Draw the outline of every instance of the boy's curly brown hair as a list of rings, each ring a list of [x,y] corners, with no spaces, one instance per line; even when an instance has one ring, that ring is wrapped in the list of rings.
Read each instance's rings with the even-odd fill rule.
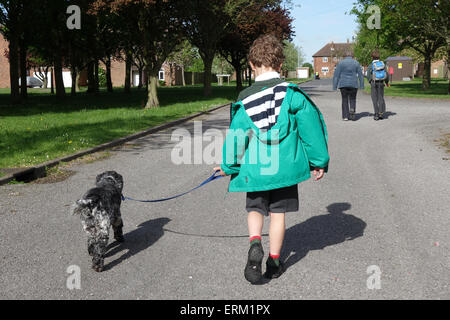
[[[260,66],[270,67],[273,69],[278,70],[281,66],[285,60],[284,49],[282,44],[275,36],[271,34],[267,34],[262,36],[255,40],[251,48],[250,47],[249,61],[252,62],[255,67],[262,67]]]

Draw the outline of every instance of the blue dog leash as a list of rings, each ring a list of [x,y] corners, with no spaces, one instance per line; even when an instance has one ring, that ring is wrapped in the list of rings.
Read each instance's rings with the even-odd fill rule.
[[[199,189],[213,181],[223,178],[223,176],[217,174],[220,172],[218,171],[213,174],[213,175],[198,186],[191,190],[181,194],[168,198],[161,199],[155,200],[138,200],[128,197],[126,197],[122,195],[122,200],[125,201],[132,201],[144,203],[154,203],[163,202],[179,198],[192,192],[198,189]]]

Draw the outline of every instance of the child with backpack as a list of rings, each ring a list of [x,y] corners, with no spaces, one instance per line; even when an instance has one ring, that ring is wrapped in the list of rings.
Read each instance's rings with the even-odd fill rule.
[[[280,71],[284,61],[283,46],[274,35],[266,35],[256,39],[250,51],[249,62],[256,75],[256,83],[241,93],[238,102],[231,106],[231,126],[225,142],[223,165],[215,170],[220,171],[222,176],[231,176],[230,192],[247,192],[246,205],[250,243],[247,263],[244,273],[246,280],[253,284],[257,284],[263,278],[262,267],[264,252],[262,245],[262,232],[265,217],[270,217],[270,250],[266,265],[265,278],[272,279],[280,277],[286,271],[280,258],[286,229],[285,214],[289,212],[297,212],[299,208],[298,184],[311,178],[312,171],[317,182],[323,178],[328,169],[329,158],[326,127],[321,113],[309,97],[296,85],[285,82],[280,79]]]
[[[367,77],[369,82],[371,85],[371,95],[374,107],[374,120],[376,121],[384,119],[384,114],[386,111],[386,106],[384,96],[384,90],[385,86],[389,86],[389,78],[385,63],[379,60],[380,56],[379,52],[376,50],[372,52],[373,62],[369,65]]]

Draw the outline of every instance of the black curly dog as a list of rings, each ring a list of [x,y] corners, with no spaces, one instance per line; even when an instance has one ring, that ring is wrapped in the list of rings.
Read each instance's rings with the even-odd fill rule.
[[[121,216],[120,208],[122,201],[123,177],[115,171],[109,171],[99,175],[96,179],[96,187],[88,191],[81,199],[77,201],[74,210],[74,214],[79,214],[82,221],[83,229],[88,233],[88,251],[90,256],[92,256],[92,268],[97,272],[102,272],[104,269],[104,260],[109,239],[109,233],[112,225],[115,240],[121,243],[124,242],[123,231],[123,222]]]

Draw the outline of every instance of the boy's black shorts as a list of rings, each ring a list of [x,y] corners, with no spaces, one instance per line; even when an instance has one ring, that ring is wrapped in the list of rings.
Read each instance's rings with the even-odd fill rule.
[[[246,208],[248,212],[259,212],[265,216],[269,216],[269,213],[280,214],[280,213],[295,212],[299,211],[299,202],[298,185],[280,189],[258,192],[249,192],[247,195],[247,201]]]

